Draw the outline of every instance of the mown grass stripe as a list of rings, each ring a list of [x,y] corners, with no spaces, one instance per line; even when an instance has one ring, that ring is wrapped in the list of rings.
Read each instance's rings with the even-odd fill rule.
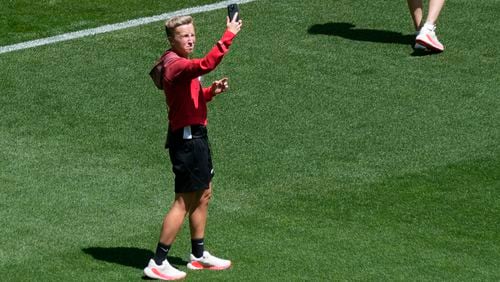
[[[254,0],[233,0],[229,1],[224,1],[212,4],[202,5],[204,6],[193,7],[149,17],[145,17],[114,24],[105,25],[100,27],[83,30],[35,40],[4,46],[0,47],[0,54],[31,48],[79,38],[104,33],[115,31],[147,24],[168,19],[174,16],[180,15],[201,13],[215,10],[223,8],[232,3],[236,3],[241,4],[256,1]]]

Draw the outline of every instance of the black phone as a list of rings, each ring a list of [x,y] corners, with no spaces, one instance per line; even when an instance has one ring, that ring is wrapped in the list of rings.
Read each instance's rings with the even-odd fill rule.
[[[238,21],[240,20],[240,16],[238,4],[231,4],[227,6],[228,11],[228,15],[231,22],[232,21],[234,16],[237,11],[238,13],[238,15],[236,19]]]

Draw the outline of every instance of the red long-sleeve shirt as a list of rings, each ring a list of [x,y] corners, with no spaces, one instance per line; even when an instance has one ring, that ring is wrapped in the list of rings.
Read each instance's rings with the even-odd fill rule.
[[[213,97],[211,87],[203,88],[198,78],[203,75],[215,69],[229,49],[235,36],[232,32],[226,30],[222,37],[204,58],[198,59],[189,59],[181,57],[172,50],[167,50],[163,56],[164,70],[163,88],[166,96],[166,101],[168,108],[168,116],[170,129],[174,131],[189,125],[207,125],[207,108],[206,103],[210,101]]]

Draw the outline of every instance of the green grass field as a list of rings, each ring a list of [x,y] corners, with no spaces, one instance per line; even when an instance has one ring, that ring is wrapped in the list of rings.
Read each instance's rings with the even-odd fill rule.
[[[225,272],[188,272],[187,281],[328,281],[351,280],[390,281],[500,281],[500,101],[499,52],[500,0],[449,1],[442,12],[437,32],[447,49],[443,54],[424,56],[412,54],[412,26],[405,2],[328,0],[296,1],[259,0],[241,6],[244,27],[219,69],[203,78],[205,83],[227,75],[232,89],[209,104],[209,129],[216,174],[206,242],[211,253],[232,259],[233,268]],[[163,148],[167,124],[164,98],[146,74],[154,61],[166,48],[161,21],[143,26],[35,48],[0,54],[0,272],[2,281],[139,281],[157,242],[162,219],[173,198],[173,178],[168,157]],[[210,3],[217,1],[105,1],[63,1],[6,1],[0,4],[0,46]],[[195,15],[198,41],[195,56],[202,56],[219,38],[225,27],[225,9]],[[188,228],[183,228],[170,253],[170,261],[184,271],[190,249]]]

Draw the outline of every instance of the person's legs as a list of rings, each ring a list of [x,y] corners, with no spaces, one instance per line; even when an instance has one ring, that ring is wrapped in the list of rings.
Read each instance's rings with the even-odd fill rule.
[[[435,52],[440,52],[444,51],[444,46],[438,39],[435,32],[436,28],[435,24],[441,10],[444,5],[444,0],[429,0],[429,12],[425,23],[420,30],[416,38],[416,45],[418,44],[426,47],[426,48]]]
[[[414,26],[415,30],[418,32],[422,26],[424,24],[422,23],[423,17],[423,1],[421,0],[407,0],[408,5],[412,19]]]
[[[429,3],[429,8],[428,15],[426,20],[426,24],[427,23],[434,25],[436,24],[437,20],[442,9],[444,5],[445,1],[446,0],[430,0]],[[409,1],[411,0],[407,0]]]
[[[174,201],[170,209],[164,218],[162,227],[160,235],[160,242],[167,245],[171,245],[174,241],[177,234],[181,228],[183,223],[186,216],[189,212],[190,208],[195,205],[194,200],[196,196],[196,193],[176,193]]]
[[[416,34],[417,35],[418,35],[423,24],[423,1],[421,0],[407,0],[408,7],[411,15],[415,30]],[[426,47],[416,42],[413,47],[415,51],[427,51]]]
[[[435,33],[436,26],[435,25],[445,1],[446,0],[429,0],[429,9],[427,17],[425,22],[423,22],[423,0],[407,0],[408,5],[417,34],[414,47],[415,50],[430,50],[436,52],[440,52],[444,51],[444,46],[438,39]]]
[[[190,261],[187,266],[190,270],[199,270],[203,269],[216,270],[223,270],[229,268],[231,265],[231,261],[219,258],[212,255],[208,252],[204,250],[203,242],[204,238],[208,212],[208,206],[212,193],[212,186],[210,182],[208,189],[201,191],[196,199],[197,203],[190,211],[189,217],[191,236],[193,247],[192,253],[190,256]],[[196,243],[201,243],[201,246],[197,246]]]
[[[176,193],[174,201],[170,209],[165,216],[160,234],[160,238],[154,258],[150,260],[149,264],[144,270],[144,274],[150,278],[166,280],[174,280],[183,279],[187,274],[171,266],[166,258],[170,247],[173,243],[177,234],[181,228],[184,220],[189,211],[197,202],[193,200],[197,197],[195,193]]]
[[[204,248],[204,244],[205,228],[207,219],[208,211],[208,206],[211,196],[211,182],[208,188],[197,192],[196,203],[192,205],[192,207],[189,212],[189,220],[191,237],[192,251],[193,255],[198,258],[203,256]]]
[[[204,238],[204,235],[207,218],[208,212],[208,205],[211,198],[212,191],[211,186],[211,182],[208,188],[198,192],[195,200],[196,202],[189,211],[189,218],[191,237],[193,239],[199,239]]]

